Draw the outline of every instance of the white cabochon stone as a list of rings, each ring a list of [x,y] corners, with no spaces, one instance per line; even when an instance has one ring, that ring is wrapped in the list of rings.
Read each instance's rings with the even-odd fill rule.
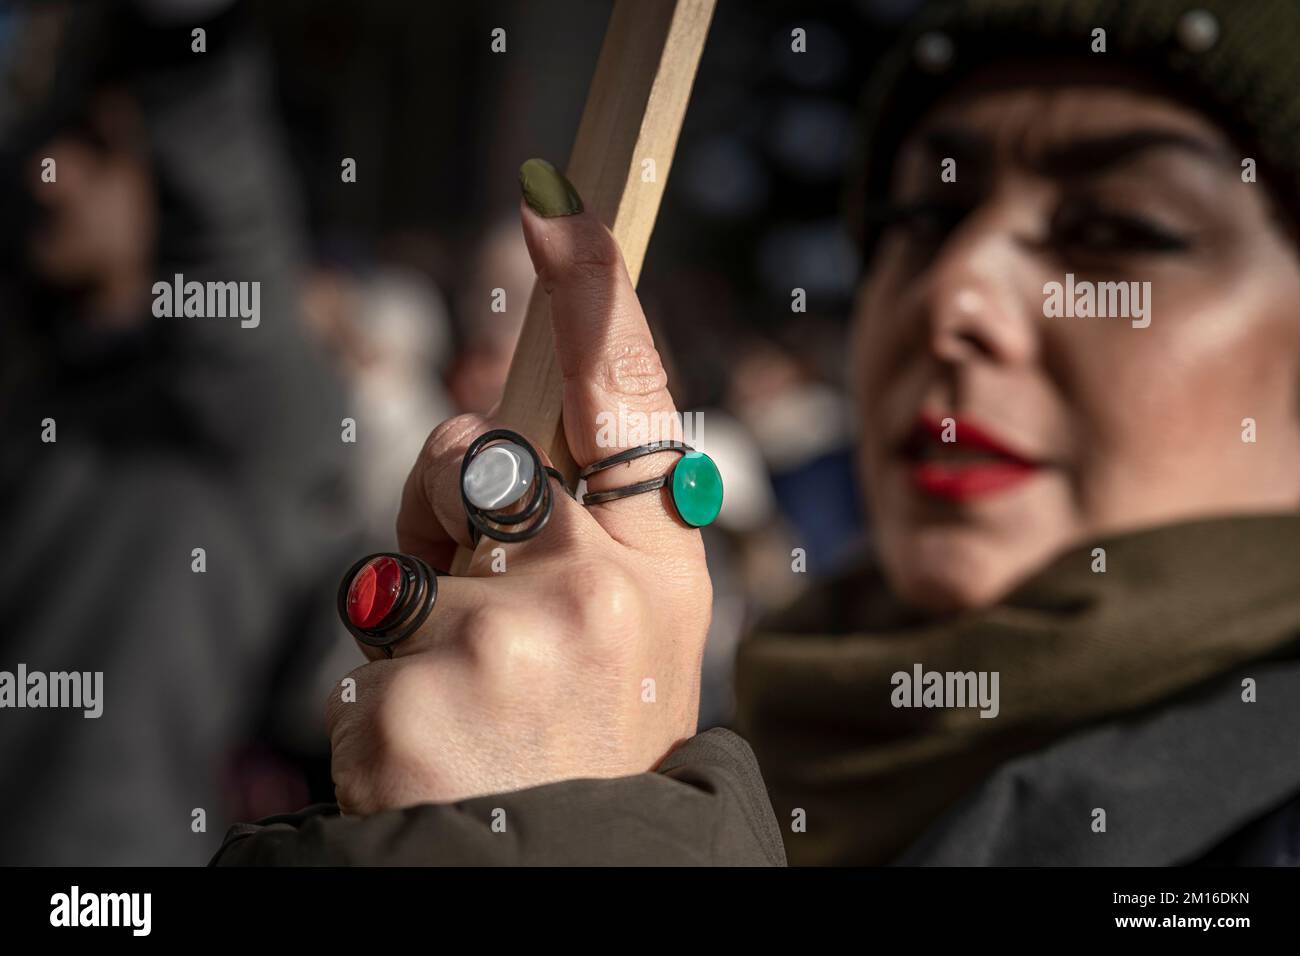
[[[511,442],[502,442],[483,449],[470,463],[464,476],[464,490],[467,498],[475,507],[485,510],[497,510],[508,506],[520,500],[531,486],[534,474],[533,460],[523,448]]]

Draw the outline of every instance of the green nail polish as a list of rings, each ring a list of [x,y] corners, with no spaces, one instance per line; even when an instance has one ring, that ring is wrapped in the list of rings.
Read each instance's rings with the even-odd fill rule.
[[[535,158],[528,160],[521,165],[519,175],[524,199],[537,214],[547,218],[572,215],[583,212],[583,203],[575,188],[550,162]]]

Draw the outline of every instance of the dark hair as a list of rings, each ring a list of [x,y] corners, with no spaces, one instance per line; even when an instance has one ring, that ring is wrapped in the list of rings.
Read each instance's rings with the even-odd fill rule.
[[[918,118],[943,95],[958,87],[980,67],[1029,59],[1077,57],[1088,53],[1093,29],[1106,29],[1108,63],[1142,72],[1174,99],[1209,116],[1256,161],[1258,174],[1293,233],[1300,218],[1300,56],[1300,4],[1292,0],[1201,0],[1195,12],[1213,17],[1219,36],[1204,50],[1189,50],[1182,28],[1190,5],[1174,0],[933,0],[881,61],[861,99],[855,173],[845,186],[846,222],[868,260],[877,238],[869,212],[887,195],[897,149]],[[923,63],[917,54],[919,40],[928,34],[943,35],[950,45],[945,63]]]

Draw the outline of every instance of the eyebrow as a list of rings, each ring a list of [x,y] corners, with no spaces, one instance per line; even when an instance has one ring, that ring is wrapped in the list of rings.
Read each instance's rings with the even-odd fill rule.
[[[1140,129],[1122,133],[1085,139],[1075,139],[1048,149],[1041,156],[1028,161],[1030,167],[1049,175],[1095,175],[1136,159],[1146,152],[1159,149],[1179,150],[1217,166],[1228,164],[1235,166],[1235,159],[1227,148],[1211,141],[1181,131]],[[951,157],[985,167],[992,161],[993,147],[986,137],[972,130],[960,127],[942,127],[927,132],[922,139],[925,150],[935,156]]]

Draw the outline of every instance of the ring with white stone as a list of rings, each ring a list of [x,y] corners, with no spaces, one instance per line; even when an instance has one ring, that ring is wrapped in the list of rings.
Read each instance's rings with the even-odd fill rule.
[[[548,476],[563,480],[559,472],[543,465],[537,451],[521,434],[505,429],[494,429],[478,437],[469,447],[462,462],[460,485],[463,503],[469,519],[471,536],[476,544],[482,534],[504,542],[518,542],[533,537],[545,527],[553,508],[553,497]],[[511,510],[528,495],[522,510]]]

